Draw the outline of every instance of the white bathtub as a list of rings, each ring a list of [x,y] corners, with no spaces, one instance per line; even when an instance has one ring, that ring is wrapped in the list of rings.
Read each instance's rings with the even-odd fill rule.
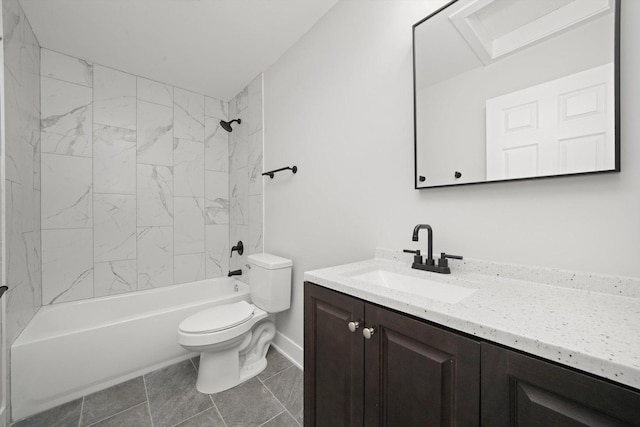
[[[17,420],[157,369],[194,356],[177,344],[177,328],[180,322],[190,315],[207,307],[249,299],[248,286],[232,278],[218,278],[150,290],[42,307],[13,344],[11,350],[11,391],[12,419]]]

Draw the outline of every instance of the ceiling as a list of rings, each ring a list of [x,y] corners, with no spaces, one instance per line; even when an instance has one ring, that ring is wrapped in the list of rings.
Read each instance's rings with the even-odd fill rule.
[[[20,0],[41,46],[53,50],[114,68],[228,101],[240,92],[252,79],[271,65],[327,12],[338,0],[46,0]]]

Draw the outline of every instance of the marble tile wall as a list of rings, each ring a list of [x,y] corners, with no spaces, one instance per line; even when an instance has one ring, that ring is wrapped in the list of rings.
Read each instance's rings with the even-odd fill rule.
[[[239,256],[235,252],[231,260],[231,269],[242,268],[244,274],[240,280],[247,281],[246,259],[247,255],[263,252],[263,179],[262,175],[263,169],[263,89],[262,74],[253,80],[248,86],[229,102],[229,119],[239,118],[243,121],[240,125],[234,124],[234,130],[229,136],[230,241],[233,245],[239,240],[243,241],[245,248],[243,256]]]
[[[40,86],[39,81],[40,59],[40,46],[20,5],[18,0],[3,0],[2,5],[4,52],[4,61],[5,145],[2,149],[2,167],[5,171],[3,207],[6,223],[5,233],[6,251],[2,261],[4,269],[6,284],[9,288],[7,295],[7,343],[11,345],[41,305],[42,281],[41,269],[40,182],[40,153],[41,147],[40,124]]]
[[[41,84],[42,88],[42,304],[48,304],[147,289],[226,275],[229,269],[229,229],[230,225],[229,176],[229,134],[220,128],[219,121],[227,118],[228,104],[216,99],[42,48]]]

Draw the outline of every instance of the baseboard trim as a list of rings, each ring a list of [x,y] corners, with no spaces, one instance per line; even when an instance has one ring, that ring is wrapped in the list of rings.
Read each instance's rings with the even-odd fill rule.
[[[304,358],[304,352],[303,348],[290,339],[284,335],[277,331],[272,344],[275,349],[300,369],[303,370]]]

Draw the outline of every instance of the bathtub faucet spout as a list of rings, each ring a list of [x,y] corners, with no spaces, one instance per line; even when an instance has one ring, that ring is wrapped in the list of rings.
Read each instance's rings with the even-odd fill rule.
[[[232,271],[231,270],[228,274],[228,277],[234,276],[238,276],[242,275],[242,270],[240,269]]]

